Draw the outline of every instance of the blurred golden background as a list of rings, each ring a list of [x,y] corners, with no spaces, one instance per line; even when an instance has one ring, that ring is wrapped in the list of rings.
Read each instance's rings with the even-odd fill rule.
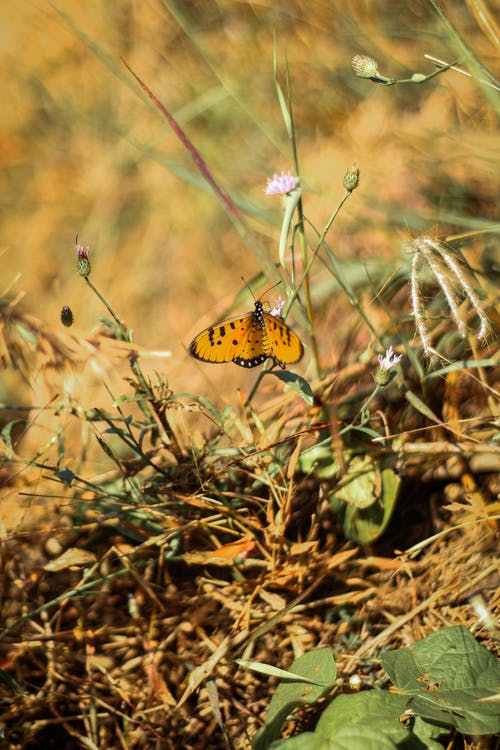
[[[363,688],[388,685],[379,665],[384,648],[406,646],[445,624],[466,626],[493,646],[498,609],[495,523],[498,518],[497,444],[494,437],[495,373],[494,311],[499,269],[500,86],[499,39],[494,0],[329,0],[239,0],[5,0],[0,5],[2,100],[0,123],[0,367],[0,617],[2,624],[0,734],[12,749],[89,747],[246,748],[266,711],[275,682],[235,664],[236,656],[288,668],[296,655],[327,644],[336,660],[335,693],[356,690],[347,677],[359,672]],[[282,197],[265,195],[266,178],[295,167],[278,99],[273,66],[275,54],[280,85],[285,89],[288,65],[309,255],[331,214],[346,196],[343,175],[356,163],[361,177],[326,236],[341,273],[326,270],[323,245],[308,276],[322,378],[314,376],[313,342],[304,326],[304,291],[287,320],[307,346],[303,359],[283,375],[312,388],[305,400],[267,374],[248,408],[244,404],[261,369],[205,364],[187,355],[192,336],[226,315],[253,308],[242,275],[259,295],[277,280],[261,272],[278,261]],[[142,79],[182,127],[251,228],[246,240],[198,171],[188,150],[144,94],[124,62]],[[128,342],[100,334],[108,312],[76,269],[75,236],[90,249],[91,281],[133,334],[140,359],[130,362]],[[437,70],[426,54],[467,69],[471,77],[450,69],[420,84],[409,82],[386,86],[355,76],[351,62],[355,55],[373,56],[384,76],[400,80]],[[456,238],[434,266],[421,263],[410,301],[408,237]],[[487,293],[480,299],[453,265],[445,284],[437,272],[462,251]],[[76,324],[65,329],[59,315],[67,304]],[[433,371],[426,336],[442,358]],[[454,728],[451,742],[467,741]],[[402,732],[400,709],[393,721]]]
[[[273,44],[275,39],[282,86],[286,59],[289,67],[306,215],[320,230],[343,193],[342,174],[355,161],[361,170],[360,186],[330,231],[329,240],[340,258],[367,263],[387,262],[387,277],[408,263],[400,245],[404,232],[461,232],[487,228],[497,219],[500,152],[497,123],[487,97],[499,94],[452,70],[422,85],[381,86],[355,77],[350,63],[354,54],[374,56],[383,74],[400,78],[435,70],[425,53],[450,62],[461,56],[458,41],[430,2],[231,2],[117,2],[9,2],[0,7],[2,38],[0,57],[4,91],[1,126],[2,201],[1,218],[2,286],[27,295],[21,305],[50,325],[60,328],[59,311],[66,304],[73,308],[76,330],[88,335],[104,311],[75,272],[74,238],[91,247],[92,279],[145,349],[171,350],[171,359],[151,362],[151,368],[161,369],[174,391],[203,389],[210,398],[234,400],[234,385],[253,382],[254,374],[236,368],[203,366],[189,358],[185,349],[194,334],[226,312],[243,282],[262,270],[199,175],[189,155],[156,110],[146,104],[121,58],[142,78],[183,127],[223,187],[241,207],[251,225],[265,237],[270,257],[276,261],[281,211],[279,199],[263,195],[267,175],[294,167],[273,81]],[[479,15],[475,2],[448,2],[445,10],[458,35],[493,73],[499,72],[497,39],[491,13]],[[349,306],[331,289],[320,264],[313,279],[313,295],[321,321],[337,320]],[[322,342],[324,360],[334,366],[339,343],[324,335]],[[21,383],[9,374],[0,400],[11,400]],[[468,246],[475,267],[487,241]],[[241,310],[253,307],[249,296]]]

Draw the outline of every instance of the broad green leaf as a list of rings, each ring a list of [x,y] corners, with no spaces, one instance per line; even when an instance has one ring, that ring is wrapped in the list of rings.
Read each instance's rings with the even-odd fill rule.
[[[305,732],[290,739],[277,740],[270,745],[269,750],[339,750],[338,746],[329,740],[322,737],[315,733],[309,732]]]
[[[268,712],[264,726],[257,732],[253,746],[254,750],[265,750],[278,737],[281,726],[286,717],[298,706],[314,703],[322,697],[329,693],[335,683],[336,673],[336,668],[332,653],[329,648],[321,648],[307,653],[295,660],[290,667],[290,671],[314,681],[318,681],[322,684],[312,684],[301,679],[287,680],[279,684],[270,702]]]
[[[307,448],[301,452],[297,465],[298,470],[305,474],[309,474],[313,470],[318,479],[326,479],[338,474],[338,467],[332,454],[331,443],[331,437],[328,438]]]
[[[361,544],[368,544],[379,538],[388,526],[394,511],[398,495],[401,479],[390,469],[383,469],[380,475],[381,482],[380,493],[375,502],[365,508],[354,505],[344,505],[343,527],[345,535],[354,542]],[[342,500],[338,498],[338,491],[332,494],[332,505],[337,513],[342,510],[339,506]]]
[[[315,732],[303,732],[303,733],[291,738],[287,740],[277,740],[269,746],[269,750],[337,750],[336,745]]]
[[[443,745],[437,738],[449,735],[449,731],[441,726],[433,724],[420,718],[422,717],[417,716],[412,721],[411,728],[417,742],[419,741],[423,744],[418,745],[419,748],[424,747],[428,750],[443,750]]]
[[[453,626],[439,631],[409,647],[388,652],[382,659],[382,665],[397,687],[404,691],[410,707],[419,715],[426,719],[453,727],[465,734],[478,735],[500,733],[500,703],[497,698],[500,688],[500,662],[475,640],[467,628],[460,626]]]
[[[379,690],[372,690],[351,695],[338,695],[325,710],[319,720],[315,732],[331,741],[333,750],[389,750],[405,747],[404,743],[410,736],[409,731],[400,720],[408,700],[402,696]]]
[[[371,456],[366,454],[363,456],[355,456],[350,463],[346,475],[342,481],[342,487],[335,492],[336,496],[350,505],[354,505],[358,508],[367,508],[374,504],[378,500],[381,495],[382,489],[382,482],[381,473]]]

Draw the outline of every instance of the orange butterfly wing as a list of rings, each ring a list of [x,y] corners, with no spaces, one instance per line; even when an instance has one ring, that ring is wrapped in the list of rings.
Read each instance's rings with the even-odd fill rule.
[[[243,316],[228,319],[199,333],[189,345],[189,354],[202,361],[216,363],[233,362],[243,367],[251,368],[263,363],[267,358],[273,357],[280,367],[299,361],[303,354],[303,346],[297,335],[277,317],[263,311],[262,303],[258,300],[255,304],[255,310]]]
[[[196,336],[189,346],[189,353],[194,357],[205,362],[220,363],[235,361],[240,355],[244,360],[256,359],[255,364],[243,366],[255,366],[266,359],[268,355],[264,353],[262,346],[262,327],[254,320],[254,313],[251,312],[243,316],[224,320],[220,324],[207,328]]]
[[[275,360],[278,365],[284,369],[286,364],[292,364],[297,362],[302,358],[304,351],[303,345],[299,337],[279,318],[268,313],[263,313],[265,324],[266,334],[271,344],[271,355]]]

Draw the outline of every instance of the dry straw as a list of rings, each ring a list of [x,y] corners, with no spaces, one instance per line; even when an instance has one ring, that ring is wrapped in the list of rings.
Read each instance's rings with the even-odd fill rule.
[[[479,328],[475,334],[478,341],[485,341],[490,331],[490,324],[479,297],[468,278],[468,268],[443,242],[422,234],[411,241],[411,246],[413,253],[410,280],[412,310],[418,334],[425,354],[430,357],[436,353],[431,347],[431,336],[425,311],[424,296],[422,290],[422,282],[425,265],[429,269],[445,296],[452,318],[461,337],[465,339],[468,331],[461,306],[461,301],[466,298],[479,318]]]

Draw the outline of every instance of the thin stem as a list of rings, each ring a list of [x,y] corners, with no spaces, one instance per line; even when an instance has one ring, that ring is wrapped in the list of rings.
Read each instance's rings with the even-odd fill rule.
[[[302,278],[299,283],[294,289],[293,293],[287,301],[285,308],[285,317],[293,302],[296,298],[303,284],[307,282],[308,274],[313,262],[322,246],[328,232],[332,224],[340,210],[351,194],[351,191],[346,191],[346,193],[337,207],[333,212],[327,222],[319,238],[311,256],[304,270]]]
[[[264,366],[262,370],[259,373],[254,384],[251,389],[250,393],[244,403],[244,407],[249,406],[265,374],[271,371],[274,365],[270,367]]]
[[[306,304],[306,311],[310,329],[310,340],[313,356],[313,360],[315,371],[315,377],[320,378],[321,370],[319,360],[319,352],[315,333],[314,320],[310,290],[309,275],[304,271],[303,276],[303,280]],[[300,195],[297,205],[299,244],[303,270],[308,268],[307,251],[307,243],[306,239],[302,198]],[[286,72],[287,92],[288,106],[291,124],[290,135],[291,140],[295,174],[300,175],[297,145],[295,135],[295,129],[293,125],[293,113],[291,96],[290,91],[288,67],[287,65]]]
[[[96,295],[106,308],[116,324],[117,328],[117,333],[120,340],[126,341],[130,342],[128,331],[117,317],[112,309],[106,300],[103,296],[90,280],[88,276],[85,276],[84,279],[87,284]]]
[[[441,66],[446,66],[446,67],[467,77],[474,78],[472,74],[458,67],[454,64],[449,64],[433,56],[428,54],[424,54],[424,57]],[[500,86],[481,78],[476,79],[481,83],[495,89],[495,90],[500,91]]]
[[[357,420],[367,408],[371,402],[377,395],[381,389],[381,386],[377,384],[372,392],[367,398],[358,411],[358,412],[353,419],[350,424],[351,428],[353,425],[354,427]]]

